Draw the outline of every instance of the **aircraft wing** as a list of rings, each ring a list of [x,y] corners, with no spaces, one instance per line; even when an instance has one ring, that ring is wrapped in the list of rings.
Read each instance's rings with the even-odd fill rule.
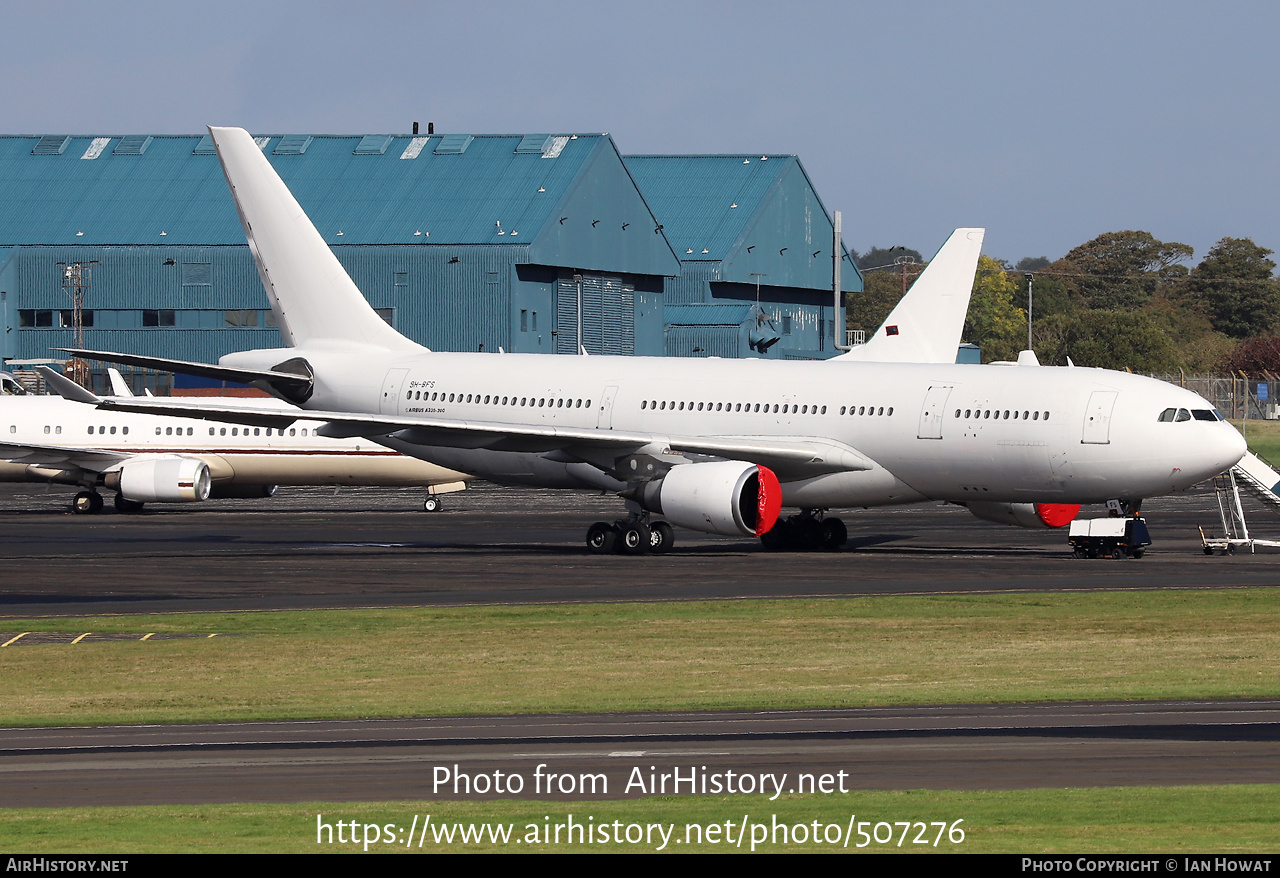
[[[23,444],[0,442],[0,458],[11,463],[42,466],[73,467],[98,472],[103,471],[130,458],[134,454],[102,449],[77,448],[52,445]]]
[[[834,472],[868,470],[875,465],[849,445],[818,437],[680,436],[584,427],[546,426],[411,416],[391,416],[297,409],[268,410],[235,405],[210,405],[192,397],[192,401],[155,398],[99,398],[81,389],[76,399],[91,403],[104,410],[158,414],[270,427],[285,427],[300,419],[326,422],[317,432],[332,438],[368,437],[375,440],[389,437],[415,445],[535,453],[561,451],[590,461],[611,460],[646,449],[740,460],[770,467],[784,481]]]

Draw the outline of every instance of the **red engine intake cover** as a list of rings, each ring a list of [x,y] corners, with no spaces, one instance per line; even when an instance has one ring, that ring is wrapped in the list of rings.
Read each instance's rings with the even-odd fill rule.
[[[763,466],[758,466],[758,498],[755,536],[759,537],[771,530],[778,520],[781,510],[782,493],[779,480],[771,470]]]
[[[1048,528],[1059,528],[1065,526],[1075,519],[1081,510],[1081,505],[1063,504],[1036,504],[1035,508],[1037,516]]]

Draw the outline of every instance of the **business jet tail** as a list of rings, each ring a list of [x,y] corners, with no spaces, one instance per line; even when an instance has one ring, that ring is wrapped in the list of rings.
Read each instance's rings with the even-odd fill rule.
[[[390,351],[421,352],[425,349],[396,332],[370,306],[249,133],[239,128],[210,127],[209,130],[283,340],[288,346],[339,349],[377,348]]]
[[[981,227],[955,230],[871,339],[838,358],[877,362],[955,363],[985,231]]]

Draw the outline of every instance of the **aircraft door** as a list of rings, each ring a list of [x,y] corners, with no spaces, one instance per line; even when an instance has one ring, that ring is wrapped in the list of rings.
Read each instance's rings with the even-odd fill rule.
[[[598,420],[597,427],[600,429],[612,429],[612,413],[614,401],[618,388],[612,385],[606,387],[603,392],[600,401],[598,409]]]
[[[941,439],[944,414],[947,400],[952,389],[953,385],[934,385],[928,389],[921,413],[918,434],[918,438],[925,439]]]
[[[1085,414],[1082,432],[1082,444],[1109,444],[1109,429],[1115,402],[1118,395],[1117,391],[1095,391],[1091,394]]]
[[[380,400],[380,414],[393,415],[400,413],[400,397],[402,386],[408,373],[409,369],[390,369],[385,377]]]

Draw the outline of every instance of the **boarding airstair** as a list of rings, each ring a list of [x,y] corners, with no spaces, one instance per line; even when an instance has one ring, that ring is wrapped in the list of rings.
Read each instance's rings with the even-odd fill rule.
[[[1202,543],[1205,554],[1229,554],[1241,547],[1247,547],[1251,553],[1259,546],[1280,547],[1280,540],[1260,539],[1250,537],[1240,497],[1241,489],[1253,496],[1273,511],[1280,512],[1280,474],[1266,460],[1251,452],[1247,452],[1240,462],[1230,470],[1213,479],[1219,507],[1223,537],[1207,537],[1201,528]]]

